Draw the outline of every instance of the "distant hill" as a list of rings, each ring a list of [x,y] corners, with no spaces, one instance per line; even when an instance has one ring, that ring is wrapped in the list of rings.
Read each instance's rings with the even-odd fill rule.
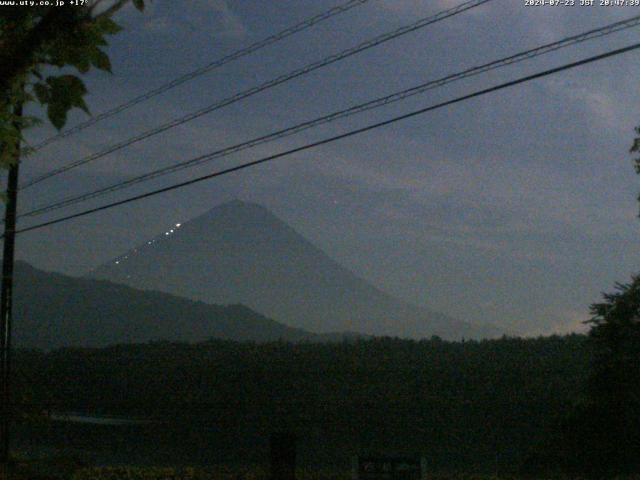
[[[447,339],[494,337],[503,333],[494,328],[467,323],[427,309],[407,304],[386,294],[337,263],[265,208],[256,204],[234,201],[219,206],[190,221],[176,225],[162,235],[152,239],[90,272],[90,277],[105,279],[143,289],[164,291],[181,296],[216,304],[240,303],[294,327],[318,332],[353,331],[369,334],[419,338],[437,335]]]
[[[78,278],[41,271],[23,262],[17,262],[15,274],[14,320],[14,342],[19,347],[50,349],[65,346],[99,347],[121,343],[135,343],[159,340],[196,342],[214,338],[240,341],[307,340],[340,340],[341,334],[325,338],[303,330],[289,327],[268,318],[242,305],[210,305],[159,292],[138,290],[106,281]]]

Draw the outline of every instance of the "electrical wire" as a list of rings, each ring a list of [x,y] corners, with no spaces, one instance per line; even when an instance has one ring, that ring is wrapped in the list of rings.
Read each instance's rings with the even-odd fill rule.
[[[313,26],[342,13],[346,12],[369,1],[370,0],[350,0],[345,3],[302,21],[277,33],[267,37],[248,46],[211,62],[210,63],[176,78],[169,82],[134,98],[111,109],[105,111],[75,126],[48,138],[30,149],[33,152],[41,149],[50,144],[79,132],[95,124],[174,88],[224,65],[248,55]]]
[[[282,75],[193,112],[113,145],[103,150],[45,173],[21,185],[20,189],[24,190],[45,180],[86,164],[139,142],[147,139],[244,99],[312,72],[394,39],[479,6],[494,0],[469,0],[455,7],[443,11],[392,31],[378,36],[335,54]]]
[[[491,93],[563,71],[629,52],[640,48],[640,42],[626,47],[616,49],[611,51],[523,77],[481,90],[440,103],[423,108],[383,121],[372,124],[321,140],[242,164],[185,181],[145,193],[62,217],[17,230],[15,234],[19,234],[57,224],[143,199],[198,183],[252,167],[294,154],[350,137],[429,112],[438,109]]]
[[[614,23],[516,54],[434,80],[416,86],[311,120],[210,153],[165,167],[83,194],[68,197],[54,203],[35,208],[20,215],[16,218],[37,216],[124,189],[134,185],[236,153],[240,151],[296,134],[314,127],[397,102],[456,81],[520,62],[586,41],[599,38],[625,29],[640,26],[640,15]]]

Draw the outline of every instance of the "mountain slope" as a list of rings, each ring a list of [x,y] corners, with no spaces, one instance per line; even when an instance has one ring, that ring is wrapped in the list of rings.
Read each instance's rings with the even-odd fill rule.
[[[377,335],[390,335],[416,338],[435,335],[453,339],[493,336],[499,334],[495,329],[476,326],[453,319],[445,315],[401,302],[371,285],[334,261],[265,208],[255,204],[234,201],[219,206],[199,217],[180,225],[92,271],[89,275],[144,289],[159,290],[210,303],[241,303],[289,325],[318,332],[353,331]]]
[[[77,278],[38,270],[23,262],[16,262],[14,305],[14,338],[17,346],[22,347],[47,349],[65,346],[87,346],[97,347],[120,343],[135,343],[156,340],[185,341],[200,341],[212,338],[239,340],[265,341],[281,339],[296,341],[316,337],[308,332],[288,327],[261,315],[242,305],[210,305],[154,291],[141,291],[106,281]]]

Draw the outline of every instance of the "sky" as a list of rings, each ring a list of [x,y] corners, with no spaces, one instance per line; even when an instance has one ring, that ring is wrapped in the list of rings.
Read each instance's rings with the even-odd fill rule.
[[[264,205],[344,266],[392,295],[471,322],[488,322],[527,336],[584,330],[590,304],[640,270],[640,245],[637,195],[640,190],[629,151],[640,117],[640,93],[637,82],[640,53],[633,52],[480,97],[247,170],[83,218],[20,235],[17,256],[43,269],[79,275],[178,223],[197,216],[219,204],[236,198]],[[404,36],[224,108],[21,192],[19,206],[21,211],[187,159],[381,96],[638,14],[640,7],[570,6],[525,6],[525,0],[494,0],[489,3]],[[96,114],[340,3],[336,0],[190,0],[183,2],[156,0],[142,14],[129,7],[116,17],[125,28],[108,46],[114,73],[94,72],[86,76],[89,109]],[[374,37],[456,5],[462,1],[370,0],[357,8],[214,71],[52,145],[23,161],[21,178],[26,180],[155,126]],[[372,112],[346,119],[184,171],[78,206],[21,222],[28,225],[312,142],[532,73],[640,41],[640,30],[636,28],[443,87]],[[27,139],[34,144],[55,132],[46,124],[27,133]],[[88,117],[80,111],[69,117],[69,127]]]

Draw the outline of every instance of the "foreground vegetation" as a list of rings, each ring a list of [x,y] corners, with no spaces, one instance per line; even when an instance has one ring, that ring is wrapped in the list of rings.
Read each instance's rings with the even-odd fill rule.
[[[581,394],[588,374],[590,355],[586,337],[574,335],[525,340],[508,338],[493,341],[448,343],[435,338],[418,342],[386,338],[335,344],[251,344],[217,341],[194,345],[167,343],[121,346],[103,349],[65,349],[47,353],[32,351],[16,355],[16,376],[25,409],[67,411],[128,416],[152,421],[146,425],[123,427],[22,423],[29,442],[51,442],[77,449],[100,448],[120,462],[182,465],[215,463],[268,464],[268,435],[275,430],[289,429],[297,434],[300,465],[348,468],[352,454],[376,452],[424,455],[434,471],[513,473],[526,469],[537,471],[546,460],[539,450],[549,442],[561,418],[568,414]]]
[[[202,468],[186,467],[182,468],[160,467],[97,467],[95,468],[83,468],[50,475],[36,477],[30,476],[16,477],[16,480],[29,479],[46,480],[268,480],[272,477],[266,469],[260,467],[230,468],[219,467],[213,468]],[[311,470],[299,469],[295,472],[297,480],[352,480],[351,472],[345,471]],[[522,476],[502,476],[474,474],[427,474],[426,480],[511,480],[522,479]],[[634,476],[616,476],[616,480],[636,480],[640,477]],[[549,478],[567,479],[563,476],[555,477],[543,476],[545,477],[525,477],[532,480],[537,478],[551,479]]]
[[[591,308],[593,315],[591,334],[531,339],[505,338],[489,341],[445,342],[438,338],[420,341],[380,338],[331,344],[239,343],[217,340],[199,344],[157,343],[118,346],[102,349],[64,349],[51,352],[21,351],[16,358],[15,378],[28,442],[60,445],[83,452],[103,449],[110,463],[160,465],[227,465],[236,472],[245,465],[268,465],[269,435],[282,430],[297,436],[299,467],[347,472],[353,455],[376,452],[422,456],[433,474],[456,472],[537,477],[564,474],[601,478],[640,472],[640,281],[638,276]],[[49,411],[126,416],[143,422],[101,426],[52,421],[39,425],[33,421]],[[146,470],[130,471],[131,475],[147,475]],[[184,475],[206,474],[185,469]]]
[[[169,479],[176,480],[263,480],[269,479],[269,472],[260,467],[234,469],[222,468],[197,468],[187,467],[178,469],[174,468],[114,467],[106,467],[104,468],[91,468],[80,470],[73,475],[72,480],[161,480]],[[295,473],[299,480],[347,480],[352,478],[349,472],[338,473],[334,472],[309,471],[301,469]]]
[[[55,474],[38,477],[25,476],[16,478],[19,480],[25,479],[51,480],[270,480],[270,474],[265,468],[259,467],[230,468],[218,467],[213,468],[191,467],[177,468],[165,467],[98,467],[92,468],[68,469],[63,473],[59,471]],[[352,476],[350,471],[338,471],[299,469],[295,472],[297,480],[351,480]],[[518,476],[507,476],[460,474],[427,474],[426,480],[508,480],[522,478]],[[633,480],[634,477],[616,477],[620,480]]]

